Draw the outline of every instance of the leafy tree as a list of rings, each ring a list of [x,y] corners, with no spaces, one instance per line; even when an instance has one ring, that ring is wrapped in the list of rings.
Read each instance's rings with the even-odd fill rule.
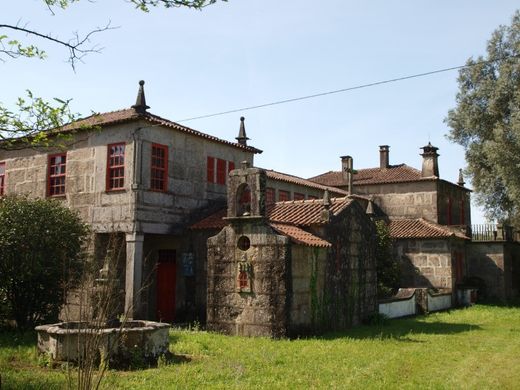
[[[456,98],[457,106],[449,112],[445,120],[451,129],[448,138],[464,147],[467,163],[466,172],[472,181],[479,203],[485,207],[488,217],[509,222],[520,222],[520,11],[516,11],[509,26],[500,26],[493,34],[487,45],[487,57],[470,58],[467,62],[468,66],[460,70],[458,79],[459,91]]]
[[[377,234],[376,258],[377,274],[377,289],[378,297],[383,298],[393,295],[399,287],[400,275],[400,268],[398,263],[394,256],[393,249],[393,244],[388,225],[382,220],[375,221]]]
[[[61,205],[58,201],[43,199],[32,200],[25,197],[9,196],[0,199],[0,271],[0,296],[7,308],[7,318],[15,319],[19,328],[25,328],[44,321],[56,321],[67,287],[75,285],[82,271],[85,260],[83,246],[89,230],[76,213]]]
[[[0,102],[0,148],[11,149],[21,145],[48,146],[51,140],[46,131],[63,125],[77,119],[78,115],[71,112],[69,106],[69,99],[55,99],[49,102],[35,96],[28,90],[25,98],[19,98],[15,105],[15,111],[9,109]],[[47,55],[44,49],[45,45],[51,45],[62,47],[68,54],[68,61],[72,68],[89,53],[96,53],[100,51],[99,46],[90,44],[93,36],[111,29],[110,22],[103,27],[93,29],[85,35],[73,34],[72,38],[64,39],[54,35],[37,31],[19,23],[15,24],[3,23],[0,19],[0,62],[21,58],[30,58],[45,59]],[[185,7],[199,10],[219,0],[125,0],[137,9],[148,13],[151,7],[162,7],[166,8]],[[64,9],[81,0],[41,0],[43,4],[53,15],[56,9]],[[38,43],[24,43],[33,39]],[[17,142],[12,142],[13,138],[22,138]],[[52,137],[53,144],[57,138]]]

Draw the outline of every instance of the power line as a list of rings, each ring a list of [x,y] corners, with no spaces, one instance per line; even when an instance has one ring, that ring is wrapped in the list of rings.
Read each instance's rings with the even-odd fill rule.
[[[188,118],[176,121],[178,123],[224,115],[232,113],[240,112],[262,108],[309,99],[355,90],[391,83],[432,75],[465,68],[469,68],[475,66],[494,62],[510,58],[519,58],[520,55],[512,55],[490,60],[481,61],[466,65],[462,65],[425,72],[401,77],[354,86],[335,90],[318,93],[299,97],[286,99],[257,105],[240,108],[209,114]]]

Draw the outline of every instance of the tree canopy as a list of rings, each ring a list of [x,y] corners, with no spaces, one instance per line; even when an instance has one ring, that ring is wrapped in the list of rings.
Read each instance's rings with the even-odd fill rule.
[[[451,129],[448,138],[464,147],[467,164],[466,172],[470,178],[479,203],[483,205],[489,218],[516,224],[520,223],[520,11],[516,11],[509,26],[500,26],[492,35],[487,45],[487,55],[469,59],[465,68],[460,69],[458,79],[459,91],[456,97],[456,107],[449,112],[445,121]]]
[[[12,109],[0,102],[0,148],[9,149],[20,145],[49,146],[50,140],[46,133],[47,130],[59,127],[75,119],[79,116],[71,112],[69,105],[70,99],[56,99],[48,101],[33,95],[32,91],[26,91],[26,96],[19,98]],[[32,29],[19,23],[12,24],[2,20],[0,15],[0,62],[24,58],[46,59],[47,54],[44,48],[52,45],[63,48],[67,54],[68,61],[73,69],[86,55],[100,51],[99,46],[92,42],[95,36],[112,28],[109,22],[102,27],[94,28],[83,36],[73,32],[70,38],[64,38]],[[121,0],[132,5],[137,9],[144,12],[149,12],[152,7],[161,7],[168,8],[185,7],[199,10],[216,2],[219,0]],[[41,0],[41,5],[54,15],[55,9],[64,9],[82,0]],[[11,141],[18,138],[17,142]]]

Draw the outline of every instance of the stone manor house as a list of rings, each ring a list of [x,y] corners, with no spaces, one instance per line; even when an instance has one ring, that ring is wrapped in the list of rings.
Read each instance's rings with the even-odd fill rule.
[[[242,117],[236,142],[226,141],[149,113],[141,81],[136,102],[131,108],[90,116],[55,131],[70,134],[67,148],[0,150],[0,195],[13,193],[57,199],[77,211],[91,225],[94,237],[94,250],[101,263],[110,237],[117,236],[125,243],[118,270],[124,295],[124,306],[130,317],[174,321],[200,320],[210,328],[231,334],[281,336],[323,329],[342,329],[359,323],[377,310],[374,220],[382,219],[388,223],[402,271],[401,287],[427,287],[452,291],[471,280],[490,296],[506,299],[518,294],[520,281],[520,249],[514,233],[508,226],[471,227],[470,190],[465,188],[462,175],[456,184],[440,178],[437,148],[429,144],[423,148],[421,171],[405,165],[389,165],[389,146],[380,146],[380,167],[354,170],[352,156],[342,156],[340,168],[309,179],[255,167],[254,156],[262,151],[249,145]]]

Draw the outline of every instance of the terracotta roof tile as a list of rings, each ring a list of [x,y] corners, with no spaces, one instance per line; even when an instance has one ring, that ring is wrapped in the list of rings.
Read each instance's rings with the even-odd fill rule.
[[[270,225],[278,232],[291,238],[292,241],[298,244],[321,247],[330,247],[331,245],[329,242],[302,229],[296,226],[283,224],[271,223]]]
[[[401,164],[399,165],[393,165],[386,169],[376,168],[360,169],[353,175],[353,184],[357,185],[370,184],[380,184],[391,183],[408,182],[435,179],[433,178],[423,178],[420,171],[405,164]],[[326,173],[313,177],[308,180],[324,185],[333,186],[344,186],[347,184],[343,176],[341,171],[331,171]]]
[[[227,216],[227,209],[223,209],[191,225],[190,229],[198,230],[215,229],[221,229],[226,226],[226,222],[223,218]]]
[[[267,217],[271,226],[281,233],[290,237],[296,242],[307,245],[324,247],[330,245],[328,242],[302,229],[307,226],[325,224],[321,217],[321,213],[323,210],[323,203],[321,199],[317,200],[309,200],[278,202],[270,206],[267,211]],[[226,222],[223,218],[227,216],[227,210],[224,209],[190,226],[190,229],[198,230],[215,229],[220,229],[226,226]],[[330,209],[335,216],[348,207],[354,201],[350,198],[345,197],[343,198],[332,198]]]
[[[323,201],[320,199],[316,199],[312,200],[308,200],[277,202],[272,205],[268,208],[267,213],[270,222],[274,222],[290,224],[301,226],[308,226],[316,224],[324,224],[321,218],[321,214],[323,210]],[[332,198],[330,209],[334,215],[336,215],[350,205],[353,201],[352,199],[345,197],[341,198]]]
[[[104,126],[137,120],[141,119],[152,123],[161,125],[175,129],[179,131],[216,142],[221,143],[251,152],[256,153],[262,153],[262,151],[253,147],[242,145],[237,143],[224,140],[219,138],[190,128],[150,113],[138,114],[133,108],[98,114],[94,114],[86,118],[78,120],[67,125],[66,125],[58,131],[63,131],[80,130],[84,128],[95,126]]]
[[[467,239],[469,238],[461,233],[450,230],[448,227],[427,221],[421,218],[422,219],[401,219],[391,220],[389,225],[391,237],[396,239],[403,238],[442,238],[457,237]]]
[[[281,181],[304,186],[317,189],[324,191],[328,189],[332,196],[334,195],[345,196],[349,193],[343,190],[326,185],[323,185],[306,179],[291,175],[279,172],[272,170],[265,170],[268,178],[274,180]]]

